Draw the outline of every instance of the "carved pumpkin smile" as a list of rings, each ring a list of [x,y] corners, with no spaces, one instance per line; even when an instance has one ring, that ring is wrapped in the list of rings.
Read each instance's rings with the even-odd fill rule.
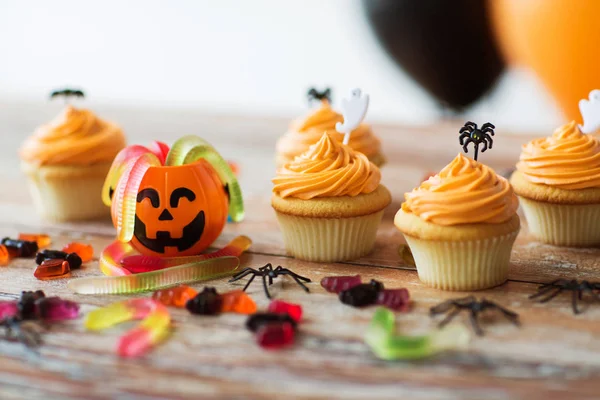
[[[205,225],[205,215],[204,211],[200,211],[194,219],[187,225],[183,228],[182,235],[176,238],[171,237],[171,232],[167,231],[156,231],[154,239],[147,236],[146,226],[136,215],[135,220],[134,236],[142,245],[151,250],[160,253],[165,253],[165,247],[176,247],[179,252],[187,250],[193,246],[196,242],[200,241]],[[168,210],[164,210],[168,213]]]

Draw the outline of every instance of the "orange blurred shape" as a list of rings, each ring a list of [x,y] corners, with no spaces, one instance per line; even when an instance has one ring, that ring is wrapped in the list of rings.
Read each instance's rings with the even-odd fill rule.
[[[503,51],[511,62],[532,68],[555,99],[567,118],[571,120],[581,121],[578,105],[580,99],[587,99],[590,91],[600,87],[600,52],[598,48],[600,41],[600,1],[596,0],[488,0],[495,32]]]
[[[221,312],[231,312],[243,314],[252,314],[256,312],[257,308],[255,303],[250,296],[241,290],[236,290],[221,294],[222,303],[221,308]]]
[[[48,247],[51,243],[51,239],[49,235],[45,234],[36,234],[20,233],[18,237],[19,240],[31,241],[36,242],[39,248],[43,248]]]
[[[64,246],[62,250],[67,253],[75,253],[81,258],[83,263],[90,261],[93,257],[94,251],[92,246],[87,244],[76,242],[71,242]]]
[[[152,296],[152,299],[157,301],[166,306],[171,306],[183,308],[189,300],[193,298],[197,295],[197,291],[190,287],[186,285],[181,285],[176,287],[155,291]]]
[[[11,257],[8,249],[5,245],[1,244],[0,245],[0,265],[7,265]]]

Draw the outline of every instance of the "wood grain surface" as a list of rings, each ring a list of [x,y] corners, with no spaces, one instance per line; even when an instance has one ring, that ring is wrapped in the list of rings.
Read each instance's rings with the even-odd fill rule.
[[[520,313],[522,324],[520,329],[493,315],[484,320],[485,337],[474,337],[465,351],[447,353],[426,360],[411,362],[387,362],[376,359],[362,340],[374,308],[355,309],[342,305],[335,295],[326,293],[317,282],[327,275],[361,274],[364,279],[377,278],[388,287],[408,287],[414,303],[411,312],[397,315],[397,329],[406,334],[421,334],[435,328],[437,322],[429,317],[428,308],[443,300],[466,295],[427,288],[419,282],[416,271],[399,256],[398,247],[405,242],[391,221],[403,198],[403,193],[415,186],[426,172],[439,170],[458,153],[457,132],[463,121],[449,121],[418,127],[375,125],[374,130],[382,140],[388,163],[383,169],[383,182],[393,193],[393,202],[386,211],[373,254],[348,263],[323,264],[304,262],[287,257],[269,201],[274,165],[274,142],[287,126],[286,119],[205,115],[194,110],[123,109],[94,107],[99,115],[122,124],[130,143],[147,143],[154,138],[171,143],[183,134],[196,134],[210,141],[226,158],[240,164],[247,219],[241,224],[229,224],[214,246],[221,246],[238,234],[249,235],[255,244],[242,259],[242,266],[282,265],[312,279],[309,295],[298,288],[290,278],[278,279],[271,291],[278,298],[303,304],[305,316],[296,345],[289,349],[275,352],[260,349],[244,326],[245,316],[229,314],[216,317],[194,317],[184,310],[172,309],[174,322],[170,339],[146,356],[136,360],[121,360],[114,353],[117,337],[132,325],[125,324],[102,332],[85,332],[81,319],[52,325],[44,336],[44,344],[36,353],[19,344],[0,339],[0,399],[66,398],[70,399],[245,398],[267,399],[300,398],[323,399],[341,398],[362,399],[589,399],[600,398],[600,303],[583,302],[584,314],[573,316],[568,295],[562,295],[545,305],[527,299],[539,284],[560,277],[600,280],[599,249],[563,249],[534,242],[524,227],[513,250],[509,283],[477,293]],[[40,123],[49,120],[59,109],[58,105],[0,103],[0,134],[3,140],[0,156],[0,237],[15,236],[20,232],[46,232],[52,235],[54,249],[74,239],[93,244],[96,255],[113,240],[114,230],[109,221],[55,224],[40,220],[34,212],[16,152],[23,139]],[[20,258],[0,269],[0,299],[16,299],[21,290],[40,290],[80,302],[82,315],[95,308],[127,297],[73,295],[65,285],[71,278],[100,275],[96,258],[67,278],[41,282],[33,277],[34,261]],[[535,135],[505,133],[499,125],[493,149],[479,158],[501,173],[515,164],[521,144]],[[258,280],[247,290],[262,309],[268,304]],[[242,287],[245,282],[233,284],[220,280],[209,283],[221,291]]]

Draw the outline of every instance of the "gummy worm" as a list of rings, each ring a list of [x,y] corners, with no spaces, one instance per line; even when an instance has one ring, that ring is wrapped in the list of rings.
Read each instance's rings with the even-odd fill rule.
[[[223,248],[214,252],[197,256],[177,257],[164,257],[146,256],[138,254],[130,244],[115,241],[106,247],[102,252],[99,258],[99,265],[102,272],[108,276],[116,276],[129,275],[133,273],[148,272],[174,266],[192,263],[209,259],[227,256],[231,256],[240,257],[242,253],[248,249],[252,243],[251,239],[242,235],[235,238]]]
[[[117,353],[122,357],[137,357],[142,355],[165,338],[168,334],[171,318],[167,308],[158,302],[148,298],[137,298],[114,303],[108,306],[94,310],[87,315],[84,326],[89,330],[101,330],[126,321],[143,319],[140,324],[120,337],[117,346]]]
[[[222,183],[227,185],[230,199],[229,208],[229,215],[234,222],[240,222],[244,217],[244,209],[242,195],[240,186],[235,175],[228,164],[213,147],[204,140],[196,136],[186,136],[177,140],[173,145],[167,157],[165,164],[173,166],[193,163],[201,159],[205,159],[213,168],[219,177]]]
[[[404,336],[395,334],[395,317],[393,312],[385,308],[381,307],[376,310],[365,336],[365,341],[370,347],[375,355],[379,358],[386,360],[395,360],[400,359],[407,360],[424,358],[446,350],[466,347],[470,337],[470,331],[463,325],[451,325],[441,330],[434,331],[428,335],[418,336]]]
[[[135,273],[139,273],[157,270],[188,263],[226,256],[231,256],[240,257],[242,253],[249,248],[252,242],[247,236],[238,236],[223,248],[214,252],[195,256],[177,257],[162,257],[143,255],[129,255],[121,258],[121,262],[123,274]]]
[[[117,234],[117,239],[122,242],[130,242],[133,236],[135,221],[135,212],[137,204],[137,195],[141,183],[145,174],[150,167],[161,165],[160,161],[153,153],[145,153],[136,158],[130,159],[127,163],[124,171],[119,179],[114,195],[111,206],[111,213],[113,217],[113,222],[116,222]]]
[[[181,265],[150,272],[120,276],[90,277],[75,279],[68,282],[68,287],[77,294],[122,294],[156,290],[180,284],[215,279],[232,275],[239,265],[239,258],[231,256],[226,256]]]

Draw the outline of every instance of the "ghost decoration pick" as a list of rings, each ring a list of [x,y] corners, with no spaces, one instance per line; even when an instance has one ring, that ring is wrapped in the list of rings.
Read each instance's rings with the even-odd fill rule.
[[[366,94],[362,94],[360,89],[356,88],[351,91],[350,99],[342,99],[341,106],[343,119],[344,119],[343,123],[337,122],[335,127],[337,131],[344,134],[343,144],[347,145],[350,139],[350,135],[353,130],[357,128],[366,115],[369,103],[369,96]]]
[[[582,116],[583,121],[583,125],[580,126],[581,131],[586,134],[590,134],[594,132],[600,128],[600,90],[596,89],[591,91],[589,95],[589,100],[585,99],[580,100],[579,104],[580,112]]]

